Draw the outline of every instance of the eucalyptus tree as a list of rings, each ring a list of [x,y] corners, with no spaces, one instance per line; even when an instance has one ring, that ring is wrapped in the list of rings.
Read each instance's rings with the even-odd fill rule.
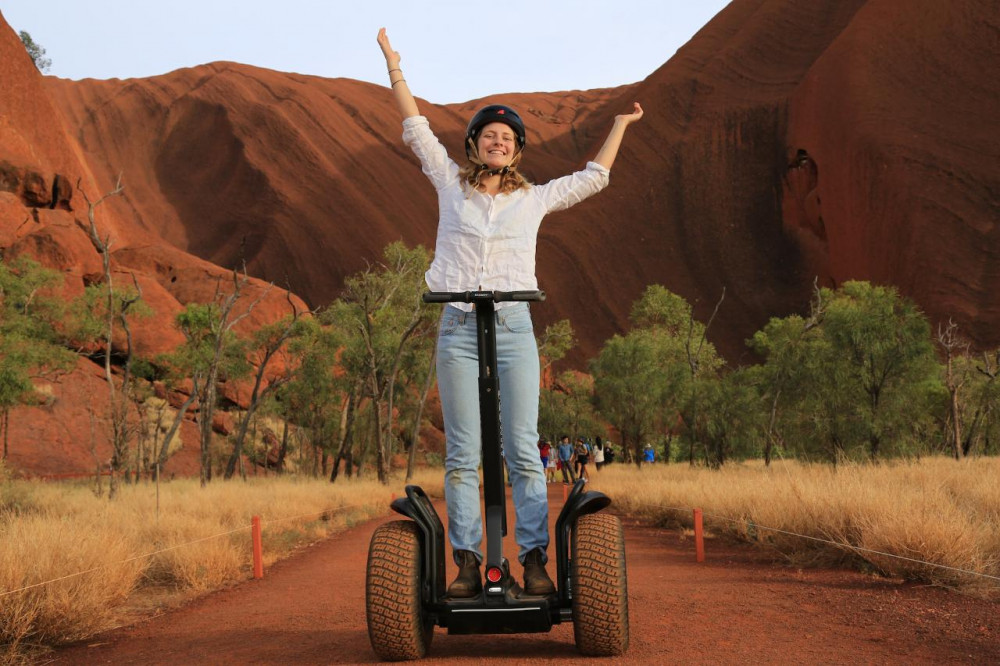
[[[275,395],[279,412],[286,423],[293,423],[306,438],[315,459],[317,455],[333,454],[333,469],[329,480],[336,481],[340,460],[345,460],[349,473],[351,461],[350,452],[353,416],[357,399],[358,381],[339,369],[338,357],[345,344],[345,334],[336,326],[332,325],[330,311],[322,311],[316,316],[301,319],[299,334],[289,341],[289,353],[294,359],[294,369],[287,382],[279,388]],[[289,438],[286,431],[283,435],[279,455],[278,471],[284,471]]]
[[[138,401],[145,398],[147,389],[143,385],[144,380],[134,373],[136,362],[132,326],[135,319],[149,317],[154,313],[142,300],[142,291],[133,274],[132,286],[116,287],[111,280],[110,262],[105,262],[105,280],[87,286],[82,296],[72,307],[74,338],[81,340],[96,340],[108,389],[108,416],[112,453],[110,466],[112,471],[109,498],[114,499],[117,493],[117,476],[119,472],[130,474],[129,444],[138,438],[142,426],[137,409]]]
[[[563,435],[568,435],[572,438],[579,436],[590,436],[603,431],[604,427],[594,407],[594,381],[592,376],[568,370],[562,373],[553,381],[552,386],[541,391],[539,411],[539,432],[544,434],[545,438],[555,441]]]
[[[571,434],[571,425],[568,415],[570,411],[567,406],[568,396],[556,380],[550,386],[541,388],[540,392],[538,426],[540,437],[556,442],[562,434]]]
[[[843,381],[851,401],[850,409],[862,424],[870,458],[876,461],[883,452],[883,445],[888,441],[899,447],[905,445],[908,432],[927,419],[928,402],[935,385],[940,383],[928,320],[913,302],[901,297],[894,287],[872,285],[866,282],[850,281],[835,291],[823,289],[823,299],[827,304],[822,326],[825,338],[830,342],[828,362],[835,371],[830,377]]]
[[[18,34],[25,48],[37,69],[43,73],[48,72],[52,63],[51,59],[46,57],[46,49],[36,42],[27,31],[21,30]]]
[[[706,417],[700,410],[705,391],[703,384],[717,380],[722,360],[712,344],[706,340],[708,326],[694,319],[690,304],[661,285],[650,285],[633,305],[630,316],[634,328],[624,336],[617,335],[607,342],[592,366],[598,406],[602,414],[621,431],[624,446],[633,446],[637,464],[642,462],[641,448],[644,441],[658,435],[671,436],[680,420],[689,445],[689,460],[694,463],[695,449]]]
[[[436,340],[434,336],[426,335],[418,338],[407,348],[401,360],[396,402],[401,434],[408,449],[406,475],[405,480],[410,482],[415,471],[421,441],[420,436],[427,401],[435,382],[436,372]],[[408,428],[405,423],[411,424]]]
[[[540,375],[544,384],[552,365],[565,357],[566,353],[576,345],[577,341],[571,322],[567,319],[563,319],[546,326],[542,333],[536,337],[540,366]]]
[[[245,273],[241,274],[234,270],[232,274],[232,290],[227,292],[219,280],[212,301],[208,303],[189,303],[175,318],[176,325],[184,335],[186,341],[169,357],[175,367],[183,370],[192,383],[192,395],[197,394],[199,403],[198,420],[200,440],[200,482],[203,487],[212,480],[213,452],[212,447],[213,423],[220,377],[236,380],[250,373],[245,342],[236,335],[234,327],[248,316],[268,291],[269,286],[238,314],[235,306],[243,295],[248,279]]]
[[[642,457],[639,453],[643,439],[652,432],[653,413],[660,407],[658,398],[660,374],[655,367],[656,354],[653,340],[649,331],[631,331],[625,336],[616,334],[604,344],[596,359],[591,362],[591,371],[594,377],[597,405],[601,413],[621,433],[623,450],[631,448],[635,453],[634,458],[639,465]]]
[[[337,324],[342,326],[348,338],[342,357],[345,369],[356,377],[364,377],[365,385],[372,402],[372,414],[375,422],[376,468],[379,481],[388,484],[389,464],[393,450],[395,391],[406,351],[419,339],[433,334],[439,311],[423,304],[422,295],[426,289],[423,277],[430,263],[430,253],[421,246],[411,249],[401,242],[394,242],[384,249],[382,261],[346,279],[341,308],[337,309]]]
[[[761,402],[760,385],[757,379],[757,367],[747,367],[728,372],[716,380],[704,383],[704,425],[702,429],[705,445],[706,461],[710,467],[718,468],[731,459],[745,459],[760,456],[766,440],[765,429],[766,414],[760,408]]]
[[[758,377],[761,397],[766,402],[767,418],[764,433],[763,454],[765,465],[769,465],[776,448],[786,451],[805,440],[797,437],[788,438],[784,435],[796,427],[799,412],[794,408],[813,387],[824,379],[817,362],[823,355],[822,350],[826,343],[820,326],[823,315],[821,292],[817,289],[812,303],[810,316],[806,318],[796,315],[779,318],[774,317],[748,341],[749,347],[764,359],[764,363],[756,368],[753,374]]]
[[[892,455],[927,449],[926,439],[933,436],[933,414],[945,391],[936,361],[927,320],[912,303],[901,297],[892,287],[874,286],[866,282],[848,282],[838,289],[818,289],[814,295],[809,318],[794,315],[773,319],[748,342],[765,360],[759,371],[761,392],[768,405],[765,447],[767,459],[776,445],[800,457],[819,457],[835,463],[842,459],[864,457],[877,461],[889,443]]]
[[[975,354],[971,353],[961,355],[957,360],[958,372],[967,373],[969,378],[967,390],[969,409],[964,411],[964,422],[961,447],[963,456],[973,455],[994,454],[1000,451],[1000,378],[1000,349]]]
[[[591,402],[593,397],[592,383],[586,391],[578,390],[578,381],[571,372],[564,372],[554,378],[551,371],[552,365],[565,357],[566,353],[576,345],[576,337],[571,322],[567,319],[563,319],[547,326],[536,338],[539,355],[541,381],[539,409],[539,433],[546,438],[550,438],[554,441],[562,434],[574,435],[579,432],[579,419],[573,416],[580,412],[579,395],[585,394]]]
[[[291,294],[286,292],[286,299],[292,312],[284,318],[261,327],[252,332],[246,342],[249,363],[253,369],[254,381],[247,407],[238,424],[232,452],[227,463],[224,475],[225,479],[231,479],[242,456],[244,441],[251,422],[261,402],[290,380],[294,370],[292,357],[285,353],[280,373],[270,377],[265,384],[266,374],[274,361],[281,356],[290,340],[302,334],[301,313],[291,298]]]
[[[51,291],[63,283],[58,272],[43,267],[36,261],[24,256],[8,260],[0,256],[0,427],[3,431],[3,460],[9,455],[9,413],[34,391],[33,379],[63,372],[72,367],[77,356],[63,345],[58,324],[63,318],[64,310],[59,300],[51,296]]]

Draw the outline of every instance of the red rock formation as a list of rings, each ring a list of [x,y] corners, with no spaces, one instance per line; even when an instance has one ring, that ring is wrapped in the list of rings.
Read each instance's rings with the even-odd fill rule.
[[[614,115],[640,99],[648,113],[628,134],[606,193],[546,220],[540,235],[537,274],[551,298],[537,310],[539,325],[569,316],[581,341],[568,362],[580,368],[612,333],[626,329],[628,309],[648,283],[658,282],[685,296],[705,319],[725,287],[727,295],[709,335],[732,361],[745,360],[743,341],[771,317],[805,309],[814,277],[829,285],[856,278],[895,284],[935,319],[954,318],[979,347],[1000,345],[1000,230],[1000,92],[993,72],[1000,68],[999,17],[990,0],[735,0],[665,64],[640,83],[616,89],[504,95],[452,105],[419,104],[452,154],[459,155],[466,118],[482,103],[502,100],[520,109],[528,124],[527,174],[539,183],[579,167],[598,150]],[[254,276],[284,284],[314,306],[336,298],[344,278],[376,258],[391,240],[433,245],[436,218],[434,193],[400,139],[399,120],[388,87],[263,70],[233,63],[214,63],[148,79],[68,81],[37,76],[12,32],[0,25],[0,247],[41,254],[73,276],[93,272],[93,252],[80,237],[81,193],[56,195],[58,211],[40,209],[58,174],[95,197],[123,173],[127,197],[109,200],[104,221],[115,236],[118,271],[140,273],[161,310],[203,297],[243,257]],[[172,344],[165,336],[148,348]]]
[[[834,283],[856,278],[895,285],[939,321],[951,317],[981,346],[1000,345],[1000,164],[1000,90],[995,73],[1000,62],[1000,15],[994,2],[971,0],[949,2],[868,1],[803,77],[789,101],[787,144],[790,151],[807,150],[817,175],[804,218],[785,220],[807,232],[824,250],[823,260]]]
[[[0,252],[6,258],[26,254],[62,274],[66,296],[80,295],[86,285],[103,280],[103,264],[89,237],[88,204],[112,189],[118,172],[97,158],[100,168],[92,171],[87,159],[92,159],[64,128],[65,116],[54,107],[41,77],[20,41],[0,16]],[[232,291],[232,272],[173,247],[152,230],[136,224],[132,208],[133,189],[126,180],[125,196],[109,198],[94,210],[100,236],[111,241],[113,283],[124,288],[139,284],[151,315],[133,320],[134,353],[147,358],[172,349],[184,338],[171,322],[187,302],[210,302],[217,289]],[[103,380],[103,369],[83,359],[70,374],[39,383],[41,404],[18,408],[10,419],[10,464],[15,468],[37,474],[86,473],[111,458],[104,420],[108,392]],[[291,307],[282,289],[270,287],[260,279],[253,279],[243,288],[247,296],[238,302],[233,315],[240,315],[252,301],[263,299],[236,330],[247,330],[287,315]],[[183,449],[171,458],[166,474],[185,474],[197,471],[198,433],[190,421],[181,430]],[[307,309],[301,298],[291,298],[296,308]],[[124,335],[118,335],[115,347],[124,348]]]

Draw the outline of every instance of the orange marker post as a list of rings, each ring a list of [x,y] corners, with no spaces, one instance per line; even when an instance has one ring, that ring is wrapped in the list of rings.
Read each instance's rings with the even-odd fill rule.
[[[702,510],[698,508],[695,508],[693,513],[694,523],[694,528],[696,551],[696,561],[700,563],[705,561],[705,556],[703,530],[703,519]]]
[[[252,516],[252,529],[253,575],[253,579],[262,579],[263,575],[261,523],[259,516]]]

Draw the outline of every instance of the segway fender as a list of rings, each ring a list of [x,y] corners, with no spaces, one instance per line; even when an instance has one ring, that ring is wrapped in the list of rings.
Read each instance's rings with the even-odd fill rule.
[[[570,582],[570,570],[569,565],[571,532],[580,516],[598,512],[611,504],[611,499],[599,491],[583,491],[584,481],[578,479],[569,495],[557,520],[555,537],[556,550],[557,589],[562,618],[569,621],[572,604],[572,592]]]
[[[418,523],[422,523],[422,518],[412,502],[408,497],[394,499],[390,506],[393,511],[413,520]]]
[[[428,496],[418,485],[408,485],[405,489],[406,497],[395,499],[390,505],[392,510],[416,522],[421,531],[421,547],[423,555],[423,594],[425,602],[432,605],[438,603],[445,595],[444,527]]]

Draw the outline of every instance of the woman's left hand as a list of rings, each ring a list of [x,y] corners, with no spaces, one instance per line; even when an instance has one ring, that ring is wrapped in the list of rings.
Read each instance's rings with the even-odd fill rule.
[[[615,117],[615,121],[620,121],[627,125],[635,122],[641,119],[644,113],[639,103],[635,101],[634,106],[634,111],[630,114],[622,114]]]
[[[623,137],[629,125],[641,119],[643,115],[643,110],[638,102],[634,102],[634,112],[615,116],[615,120],[607,138],[595,157],[593,161],[607,169],[611,169],[619,149]]]

